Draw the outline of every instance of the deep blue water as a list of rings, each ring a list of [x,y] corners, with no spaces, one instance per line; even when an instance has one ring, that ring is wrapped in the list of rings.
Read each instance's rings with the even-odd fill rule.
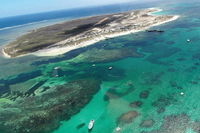
[[[139,4],[127,3],[125,4],[119,4],[104,6],[85,8],[74,9],[66,10],[53,11],[49,12],[33,14],[18,16],[9,17],[5,18],[0,18],[0,30],[3,29],[26,24],[43,21],[55,19],[66,18],[70,18],[70,19],[83,17],[88,16],[103,14],[107,14],[112,13],[126,11],[134,9],[138,9],[147,7],[151,7],[155,5],[153,3],[145,4]]]

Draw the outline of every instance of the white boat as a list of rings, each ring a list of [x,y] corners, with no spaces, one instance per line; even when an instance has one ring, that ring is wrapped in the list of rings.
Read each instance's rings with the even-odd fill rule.
[[[112,70],[113,67],[110,67],[107,69]]]
[[[88,125],[88,129],[89,131],[92,130],[92,129],[94,125],[95,120],[94,122],[94,120],[90,120],[90,121]]]
[[[117,127],[116,130],[118,132],[122,129],[119,127]]]
[[[191,42],[191,40],[189,39],[187,39],[187,42]]]
[[[182,93],[181,91],[180,95],[184,95],[183,91]]]

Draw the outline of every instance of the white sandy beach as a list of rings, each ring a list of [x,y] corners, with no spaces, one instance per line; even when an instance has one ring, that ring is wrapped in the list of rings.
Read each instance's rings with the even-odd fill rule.
[[[77,45],[70,46],[60,47],[59,46],[47,49],[40,50],[36,52],[32,53],[33,55],[38,56],[54,56],[63,54],[72,50],[88,46],[96,43],[103,40],[110,38],[112,38],[120,36],[127,35],[129,34],[138,32],[146,30],[154,26],[157,26],[168,22],[173,21],[179,18],[179,16],[177,15],[175,16],[171,19],[163,22],[158,23],[146,28],[138,30],[133,30],[125,32],[118,33],[114,34],[106,35],[96,38],[95,39],[83,42]]]

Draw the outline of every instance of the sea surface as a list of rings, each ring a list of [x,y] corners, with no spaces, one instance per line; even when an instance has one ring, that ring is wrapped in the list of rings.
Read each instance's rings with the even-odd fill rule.
[[[46,82],[37,88],[37,90],[45,86],[51,86],[61,85],[75,79],[92,76],[101,80],[101,88],[93,97],[89,103],[82,108],[80,112],[72,116],[69,120],[60,122],[60,126],[52,133],[88,133],[87,125],[91,119],[95,119],[95,125],[91,133],[188,133],[199,133],[200,129],[200,46],[200,2],[192,0],[190,1],[170,1],[166,2],[160,1],[149,3],[135,4],[131,3],[71,10],[67,10],[13,17],[0,19],[0,47],[14,40],[19,36],[29,32],[34,29],[76,18],[130,10],[151,7],[161,7],[163,11],[155,14],[161,14],[180,15],[180,19],[152,28],[153,29],[161,29],[165,31],[164,33],[148,33],[144,31],[137,33],[118,37],[102,41],[88,47],[75,50],[65,54],[53,57],[39,57],[30,55],[18,58],[8,59],[0,55],[0,94],[8,93],[0,96],[0,110],[5,109],[4,103],[13,103],[12,99],[9,99],[10,93],[6,92],[4,85],[6,84],[10,92],[23,91],[42,80]],[[59,77],[50,76],[56,66],[66,72]],[[116,127],[120,127],[121,131],[116,131]],[[108,70],[109,66],[113,69]]]

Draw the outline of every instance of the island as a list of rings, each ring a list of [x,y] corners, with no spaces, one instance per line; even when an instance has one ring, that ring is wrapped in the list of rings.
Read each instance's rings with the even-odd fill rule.
[[[2,53],[7,57],[16,57],[25,55],[29,54],[33,54],[39,56],[53,56],[62,54],[72,50],[90,45],[102,40],[128,34],[137,32],[142,30],[146,30],[151,27],[165,23],[176,19],[180,16],[174,15],[154,15],[151,13],[161,11],[161,9],[155,8],[147,8],[149,9],[144,9],[125,12],[110,14],[95,16],[88,17],[72,20],[66,22],[53,25],[37,29],[34,30],[18,38],[14,41],[4,46]]]

